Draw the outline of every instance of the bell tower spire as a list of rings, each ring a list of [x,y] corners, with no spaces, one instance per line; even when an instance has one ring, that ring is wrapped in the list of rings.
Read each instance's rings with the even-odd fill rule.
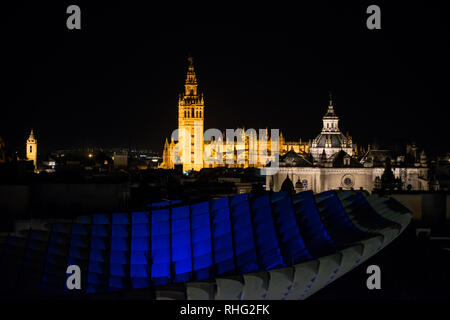
[[[188,70],[185,83],[185,95],[188,96],[196,96],[198,95],[197,90],[198,87],[196,75],[194,67],[194,61],[192,56],[188,56]]]
[[[37,141],[35,138],[33,129],[31,129],[31,131],[26,143],[26,156],[28,160],[32,160],[33,162],[34,168],[36,171],[37,167]]]
[[[183,156],[183,170],[200,170],[203,166],[203,140],[204,118],[204,103],[203,94],[200,94],[198,90],[198,84],[194,66],[194,61],[193,57],[189,55],[188,60],[188,69],[184,87],[185,87],[184,93],[179,97],[178,106],[178,130],[189,133],[191,144],[194,149],[192,154]],[[193,132],[202,132],[196,136]],[[180,136],[179,140],[181,144],[182,139]]]
[[[334,108],[331,92],[329,92],[329,103],[327,111],[324,117],[323,118],[323,125],[322,132],[331,133],[340,133],[339,127],[338,125],[339,119],[335,113]]]

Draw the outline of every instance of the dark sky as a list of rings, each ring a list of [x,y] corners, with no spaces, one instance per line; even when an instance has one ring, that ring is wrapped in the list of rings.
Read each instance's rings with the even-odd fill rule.
[[[366,29],[366,4],[329,4],[274,7],[274,3],[252,7],[235,7],[224,1],[210,8],[191,3],[185,8],[174,4],[168,7],[143,6],[123,0],[122,5],[105,4],[96,6],[75,1],[61,4],[28,4],[24,2],[15,7],[2,10],[1,23],[2,75],[0,134],[11,148],[22,150],[30,127],[35,128],[41,150],[84,145],[95,146],[129,146],[148,147],[160,151],[164,141],[177,126],[177,96],[183,89],[189,51],[193,54],[200,86],[206,101],[206,128],[280,128],[289,139],[312,139],[319,133],[328,101],[328,90],[332,91],[341,129],[351,133],[356,143],[364,145],[376,141],[385,145],[413,140],[431,150],[450,151],[448,128],[450,100],[449,79],[449,10],[439,2],[404,2],[396,6],[380,3],[382,30]],[[79,4],[82,12],[82,30],[66,29],[66,9],[69,4]]]

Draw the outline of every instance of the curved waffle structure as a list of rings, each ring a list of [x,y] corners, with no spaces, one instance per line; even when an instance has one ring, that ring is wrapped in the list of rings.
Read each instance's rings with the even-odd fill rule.
[[[150,290],[157,299],[305,299],[375,254],[399,235],[410,222],[411,216],[409,210],[392,198],[351,191],[329,191],[314,195],[309,190],[291,196],[283,192],[256,196],[244,194],[188,205],[177,203],[160,204],[142,212],[103,214],[80,217],[71,222],[51,222],[39,230],[33,229],[0,236],[0,294],[21,293],[40,295],[83,295],[115,291],[130,292],[141,289]],[[81,290],[68,290],[65,285],[67,277],[66,270],[69,265],[77,265],[81,268],[82,282]]]

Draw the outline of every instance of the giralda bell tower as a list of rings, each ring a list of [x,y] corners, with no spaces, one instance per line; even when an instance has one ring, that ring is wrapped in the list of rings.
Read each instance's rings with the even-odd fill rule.
[[[185,89],[183,94],[180,94],[178,104],[178,118],[179,140],[180,144],[184,144],[182,133],[185,129],[186,134],[190,135],[190,154],[183,154],[184,150],[180,152],[183,165],[183,170],[195,170],[197,171],[203,168],[203,143],[204,121],[204,103],[203,94],[198,93],[198,85],[196,75],[194,70],[193,57],[188,57],[188,70],[185,85]]]

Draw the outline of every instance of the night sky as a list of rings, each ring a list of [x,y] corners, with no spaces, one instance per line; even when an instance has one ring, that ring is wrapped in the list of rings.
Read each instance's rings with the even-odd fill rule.
[[[105,4],[96,6],[84,2],[74,1],[60,4],[22,4],[12,8],[3,8],[1,17],[2,61],[1,75],[4,80],[0,97],[0,134],[11,149],[22,150],[31,127],[35,128],[40,150],[85,146],[115,147],[132,145],[162,151],[164,140],[177,126],[177,101],[185,80],[188,53],[193,55],[201,92],[205,94],[205,128],[280,128],[288,140],[312,139],[320,132],[328,101],[328,91],[332,92],[342,132],[349,131],[358,145],[376,142],[383,146],[413,140],[430,151],[450,151],[448,128],[450,102],[449,77],[449,10],[439,2],[402,3],[396,7],[380,2],[382,30],[367,30],[367,4],[324,4],[313,6],[273,7],[274,3],[243,8],[224,1],[207,8],[190,2],[188,6],[145,7],[125,1],[120,5]],[[80,4],[82,30],[66,29],[66,9],[69,4]]]

